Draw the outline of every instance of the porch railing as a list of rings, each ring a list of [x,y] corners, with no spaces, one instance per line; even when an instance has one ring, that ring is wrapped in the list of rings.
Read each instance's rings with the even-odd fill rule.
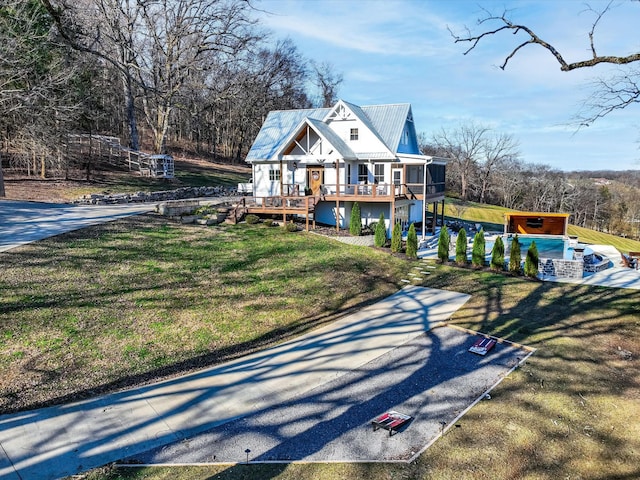
[[[321,196],[349,196],[373,198],[378,197],[391,197],[389,196],[414,198],[421,197],[425,192],[423,184],[396,184],[370,183],[366,184],[360,183],[355,184],[321,184]],[[299,196],[304,196],[305,189],[302,185],[284,184],[283,188],[287,198]],[[445,185],[443,181],[442,183],[427,184],[426,193],[428,198],[434,196],[443,195],[445,191]]]

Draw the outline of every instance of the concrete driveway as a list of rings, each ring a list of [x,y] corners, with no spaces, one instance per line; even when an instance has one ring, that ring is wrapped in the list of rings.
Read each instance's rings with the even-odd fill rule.
[[[0,252],[6,251],[28,243],[75,230],[154,210],[156,204],[95,205],[95,206],[30,202],[6,200],[0,200]]]
[[[76,403],[0,416],[0,478],[10,480],[48,480],[74,474],[187,439],[218,426],[309,394],[313,390],[346,375],[429,331],[435,324],[445,321],[468,300],[469,295],[419,287],[405,287],[402,291],[289,342],[224,364],[171,380]],[[380,388],[393,394],[399,388],[394,383]],[[389,372],[393,374],[404,362],[392,362]],[[438,340],[428,351],[445,348]],[[366,414],[375,414],[382,405],[375,405]],[[307,403],[314,406],[317,401],[310,397]],[[404,383],[415,385],[411,378]],[[348,383],[360,383],[355,378]]]

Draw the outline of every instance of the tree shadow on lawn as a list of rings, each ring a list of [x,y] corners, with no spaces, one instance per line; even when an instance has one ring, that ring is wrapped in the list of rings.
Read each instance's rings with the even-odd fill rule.
[[[397,289],[393,276],[367,275],[366,270],[372,259],[350,259],[348,253],[323,257],[323,251],[333,252],[335,247],[330,241],[323,245],[314,237],[286,243],[272,241],[248,250],[246,255],[216,252],[214,242],[224,232],[210,231],[206,234],[188,227],[163,226],[165,221],[152,216],[144,216],[59,236],[32,245],[6,256],[7,268],[29,266],[30,271],[53,269],[61,275],[46,289],[32,289],[28,277],[7,286],[6,293],[14,298],[0,305],[0,314],[7,317],[30,312],[50,312],[54,321],[44,326],[45,318],[35,317],[33,328],[60,329],[58,336],[65,340],[63,316],[90,317],[101,311],[116,318],[132,310],[143,319],[146,306],[165,318],[171,319],[193,306],[192,302],[211,309],[208,315],[215,323],[217,301],[246,311],[247,319],[281,315],[280,291],[265,293],[272,301],[265,301],[265,294],[250,295],[255,284],[251,279],[262,270],[250,268],[264,261],[278,267],[278,258],[295,257],[310,248],[318,250],[299,266],[270,269],[270,284],[284,286],[298,295],[306,295],[314,299],[310,314],[285,325],[270,326],[268,331],[253,338],[136,374],[129,373],[114,380],[58,394],[46,399],[28,400],[27,391],[13,391],[6,394],[3,412],[19,411],[72,401],[166,378],[224,362],[289,339],[342,317],[379,299],[377,292],[391,293]],[[23,369],[37,375],[42,391],[59,392],[59,384],[69,372],[48,367],[42,362],[46,351],[25,361]],[[297,278],[328,269],[337,277],[337,284],[314,292],[314,286],[305,287]],[[230,230],[233,241],[256,241],[264,232],[256,229]],[[141,234],[152,239],[134,248],[123,249],[120,237]],[[222,272],[227,275],[224,285],[218,286],[213,278]],[[186,242],[181,234],[196,231],[196,238]],[[365,300],[356,301],[347,294],[352,291]],[[289,235],[282,237],[271,231],[274,239],[296,238]],[[65,280],[70,271],[78,278]],[[349,270],[357,270],[356,277],[351,276]],[[339,285],[348,278],[352,284]],[[99,242],[91,242],[94,237],[102,238]],[[167,245],[178,242],[178,247]],[[4,328],[15,328],[8,324]]]
[[[538,348],[535,355],[507,381],[496,389],[492,402],[479,404],[465,417],[468,428],[465,432],[453,431],[430,452],[430,461],[444,464],[449,472],[470,471],[481,477],[483,472],[492,472],[494,478],[524,478],[534,474],[546,478],[636,478],[640,476],[637,453],[640,449],[637,428],[628,428],[640,419],[640,367],[638,346],[640,342],[640,308],[637,291],[547,282],[527,281],[490,273],[444,268],[428,280],[474,296],[454,317],[451,322]],[[500,412],[500,420],[495,422],[497,408]]]
[[[6,431],[2,446],[21,473],[31,478],[40,478],[41,472],[63,468],[58,473],[72,473],[79,461],[86,468],[118,459],[156,446],[177,441],[182,436],[189,436],[234,419],[237,413],[219,410],[220,398],[226,398],[241,403],[251,390],[251,402],[277,404],[299,391],[305,399],[309,374],[332,375],[337,371],[351,372],[353,366],[344,363],[344,348],[370,356],[372,347],[368,339],[377,334],[384,344],[374,347],[374,359],[379,348],[388,349],[388,335],[417,334],[430,328],[426,323],[433,318],[435,322],[450,310],[449,303],[454,297],[461,301],[467,297],[442,292],[434,296],[412,290],[388,299],[385,308],[376,307],[363,312],[361,320],[343,322],[328,330],[321,330],[270,351],[260,352],[253,356],[178,379],[77,404],[54,407],[40,411],[32,411],[2,418],[2,431]],[[17,437],[11,431],[16,428],[28,435],[27,429],[37,428],[39,433],[34,439],[36,443],[20,455],[7,444]],[[382,386],[389,399],[407,398],[414,391],[408,379]],[[111,426],[103,416],[118,415],[118,408],[135,411],[146,411],[151,414],[129,416],[123,425]],[[310,370],[290,370],[297,358],[309,363]],[[270,381],[285,387],[287,394],[262,384]],[[55,421],[55,429],[48,430],[43,425]],[[56,445],[56,456],[50,457],[48,451]],[[440,347],[434,340],[434,352]],[[444,372],[444,377],[456,374]],[[309,402],[318,401],[312,395]],[[83,420],[77,423],[78,414]],[[281,377],[290,379],[283,383]],[[341,401],[329,399],[328,403]],[[297,379],[303,374],[302,383]]]

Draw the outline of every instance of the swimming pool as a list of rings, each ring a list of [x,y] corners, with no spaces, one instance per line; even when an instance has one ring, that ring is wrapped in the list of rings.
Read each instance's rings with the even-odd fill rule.
[[[521,254],[524,259],[532,242],[535,241],[539,258],[546,258],[572,260],[573,258],[574,249],[569,246],[568,238],[561,236],[547,236],[519,235],[518,240],[520,244]],[[513,236],[502,237],[505,244],[505,256],[510,256],[510,252]]]
[[[572,260],[574,255],[574,248],[570,246],[568,237],[560,236],[538,235],[518,235],[518,240],[520,244],[521,255],[523,260],[532,242],[535,241],[539,258],[546,258]],[[505,258],[510,257],[511,244],[514,236],[510,235],[504,236],[502,236],[505,248]],[[490,255],[495,241],[486,241],[486,254]]]

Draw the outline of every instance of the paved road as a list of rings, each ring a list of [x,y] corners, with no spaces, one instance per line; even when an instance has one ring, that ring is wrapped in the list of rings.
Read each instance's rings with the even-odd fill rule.
[[[422,335],[438,322],[445,321],[469,299],[467,294],[409,286],[392,296],[301,337],[264,351],[193,374],[157,384],[77,403],[9,415],[0,416],[0,478],[7,480],[29,479],[34,480],[53,479],[80,472],[185,439],[258,411],[265,411],[337,379]]]
[[[18,246],[70,231],[115,220],[119,218],[151,211],[155,208],[155,204],[133,204],[93,206],[0,200],[0,252],[9,250]]]

